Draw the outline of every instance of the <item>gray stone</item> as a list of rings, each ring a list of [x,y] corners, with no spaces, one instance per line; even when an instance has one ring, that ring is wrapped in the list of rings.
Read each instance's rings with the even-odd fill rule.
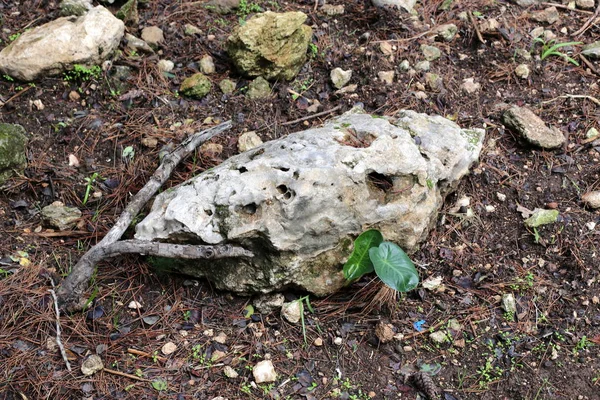
[[[242,26],[237,27],[227,41],[227,51],[237,69],[243,74],[250,77],[261,76],[268,80],[284,79],[290,80],[295,77],[306,60],[307,49],[312,37],[312,29],[304,23],[307,17],[303,12],[290,12],[279,14],[270,11],[253,16]]]
[[[32,81],[43,75],[56,75],[72,68],[73,64],[92,65],[101,64],[118,46],[124,34],[124,23],[112,15],[108,10],[101,6],[97,6],[80,17],[63,17],[25,32],[18,38],[0,52],[0,72],[23,81]]]
[[[235,369],[230,366],[225,366],[223,371],[225,376],[231,379],[234,379],[238,377],[239,375]]]
[[[595,209],[600,208],[600,191],[592,191],[586,193],[582,195],[582,200],[586,206],[590,207]]]
[[[151,27],[146,27],[142,30],[141,37],[144,41],[154,48],[158,48],[164,41],[164,35],[163,30],[156,26],[149,26]]]
[[[204,75],[200,73],[196,73],[183,81],[180,87],[180,92],[184,95],[192,98],[199,99],[203,98],[205,96],[210,92],[212,85],[209,79]]]
[[[439,331],[431,332],[429,336],[432,341],[437,344],[442,344],[450,340],[447,332],[442,330]]]
[[[407,72],[410,68],[410,63],[409,61],[405,59],[399,65],[399,67],[400,71],[405,72]]]
[[[502,118],[503,122],[506,126],[522,135],[527,141],[536,146],[546,149],[552,149],[561,147],[565,143],[566,139],[560,130],[556,128],[549,128],[537,115],[527,108],[523,107],[513,106],[504,112]]]
[[[327,15],[330,16],[335,16],[344,14],[345,10],[345,8],[343,4],[339,5],[323,4],[321,7],[321,11]]]
[[[442,117],[403,111],[388,119],[362,114],[355,109],[319,127],[267,142],[248,152],[240,154],[178,186],[158,195],[149,214],[136,228],[136,239],[216,244],[223,243],[241,244],[255,255],[251,258],[209,260],[168,260],[172,269],[190,275],[207,277],[218,288],[243,293],[265,293],[292,286],[320,295],[332,293],[345,285],[340,268],[350,254],[353,239],[368,226],[381,231],[386,239],[399,244],[410,253],[426,237],[448,192],[453,190],[479,156],[484,136],[484,130],[466,130]],[[360,146],[348,145],[358,140]],[[419,137],[418,145],[412,137]]]
[[[17,171],[21,172],[27,166],[26,145],[28,139],[26,135],[25,130],[21,125],[13,124],[0,123],[0,186]]]
[[[191,24],[185,24],[184,27],[184,34],[190,36],[192,36],[198,34],[203,34],[203,31],[197,27]]]
[[[430,70],[430,62],[426,60],[422,61],[420,61],[415,64],[415,70],[418,71],[425,72]]]
[[[231,94],[235,91],[236,87],[236,83],[229,79],[224,79],[219,83],[219,87],[224,94]]]
[[[57,228],[62,231],[71,229],[81,217],[82,215],[81,211],[74,207],[67,207],[62,203],[57,201],[41,209],[41,214],[45,223],[52,227]]]
[[[591,43],[584,46],[581,53],[585,56],[587,56],[594,59],[600,59],[600,41],[596,41],[596,42]]]
[[[271,89],[268,81],[262,77],[259,76],[248,84],[247,97],[254,100],[259,99],[268,98],[271,94]]]
[[[556,7],[552,6],[540,11],[538,11],[533,13],[531,18],[536,21],[545,23],[552,24],[556,22],[560,19],[560,15]]]
[[[279,293],[275,293],[271,294],[264,294],[257,297],[253,302],[254,307],[260,312],[266,314],[279,309],[283,306],[285,298],[283,294]]]
[[[153,54],[155,52],[150,45],[143,40],[138,38],[133,35],[126,33],[125,38],[127,45],[126,45],[129,49],[143,53]]]
[[[576,3],[577,7],[584,9],[590,9],[594,8],[595,4],[595,1],[593,0],[576,0]]]
[[[425,76],[425,81],[430,90],[435,91],[440,91],[443,87],[443,78],[437,74],[431,73],[426,73]]]
[[[238,148],[239,152],[244,152],[250,150],[263,144],[262,139],[257,135],[255,131],[250,131],[242,134],[238,139]]]
[[[390,7],[401,8],[409,12],[412,12],[414,7],[416,3],[416,0],[371,0],[373,5],[380,7]]]
[[[93,8],[91,0],[62,0],[59,5],[59,14],[64,17],[69,16],[81,16]]]
[[[427,61],[433,61],[439,59],[441,56],[441,52],[438,47],[427,45],[422,45],[421,47],[421,51],[423,55]]]
[[[345,71],[338,67],[332,70],[330,74],[330,78],[333,84],[336,89],[340,89],[346,85],[350,80],[352,76],[352,70]]]
[[[457,26],[455,24],[449,23],[451,24],[444,24],[439,26],[434,29],[434,32],[441,37],[444,41],[449,42],[453,40],[458,30]]]
[[[200,69],[201,72],[205,74],[211,74],[215,73],[215,67],[214,62],[212,57],[208,55],[204,55],[201,59],[199,63]]]
[[[240,0],[211,0],[205,3],[205,8],[209,10],[214,11],[220,14],[228,14],[233,12],[240,7]]]

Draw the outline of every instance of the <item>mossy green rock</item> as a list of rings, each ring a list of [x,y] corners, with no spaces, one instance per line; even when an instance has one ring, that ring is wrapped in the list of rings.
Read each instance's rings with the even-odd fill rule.
[[[297,75],[306,60],[307,49],[312,37],[312,29],[304,23],[307,17],[303,12],[274,13],[269,11],[254,16],[247,21],[245,25],[237,27],[227,41],[227,51],[239,72],[249,77],[261,76],[268,80],[284,79],[291,80]]]
[[[24,128],[20,125],[12,124],[0,123],[0,186],[11,176],[15,170],[21,170],[26,166],[27,162],[25,150],[27,139]]]
[[[524,221],[525,225],[529,227],[535,228],[544,225],[551,224],[556,222],[559,215],[559,210],[549,210],[536,208],[531,216]]]
[[[207,95],[210,91],[212,86],[211,81],[204,75],[200,73],[196,73],[183,81],[180,88],[180,92],[184,95],[196,99],[200,99]]]
[[[116,14],[116,17],[122,20],[127,23],[128,22],[132,24],[139,24],[138,4],[138,0],[129,0],[124,4]]]
[[[260,99],[269,97],[271,93],[271,89],[268,81],[261,77],[259,77],[250,82],[248,86],[247,97],[251,99]]]
[[[231,94],[235,91],[236,87],[236,83],[229,79],[223,79],[219,84],[219,86],[221,90],[224,94]]]

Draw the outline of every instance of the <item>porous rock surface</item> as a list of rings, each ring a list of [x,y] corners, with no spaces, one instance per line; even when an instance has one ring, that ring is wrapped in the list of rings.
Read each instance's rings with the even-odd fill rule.
[[[387,240],[395,242],[410,252],[425,238],[446,195],[479,157],[484,135],[482,130],[466,130],[442,117],[403,111],[391,118],[374,117],[354,109],[320,127],[300,132],[269,142],[238,155],[186,182],[157,196],[150,213],[136,228],[136,238],[151,241],[218,244],[231,243],[242,245],[254,253],[254,258],[202,261],[168,260],[170,267],[186,274],[208,277],[216,287],[241,293],[269,292],[292,286],[320,295],[332,293],[344,285],[341,269],[352,248],[353,239],[368,228],[380,229]]]
[[[113,16],[111,12],[101,6],[97,6],[80,17],[63,17],[25,32],[18,38],[0,52],[0,72],[23,81],[32,81],[43,75],[55,75],[69,69],[75,64],[80,64],[89,66],[99,64],[103,61],[117,48],[124,33],[124,25],[122,21]]]

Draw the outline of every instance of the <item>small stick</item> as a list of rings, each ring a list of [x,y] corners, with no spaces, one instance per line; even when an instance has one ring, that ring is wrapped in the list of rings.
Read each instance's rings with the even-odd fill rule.
[[[582,27],[582,28],[577,31],[573,33],[573,36],[579,36],[589,29],[589,28],[598,16],[600,13],[600,3],[599,3],[593,14],[586,22]]]
[[[600,72],[595,68],[591,62],[587,60],[587,59],[583,54],[579,54],[580,59],[582,60],[591,71],[598,75],[600,75]]]
[[[585,14],[593,14],[593,12],[591,11],[574,8],[569,8],[569,6],[567,5],[560,4],[547,2],[543,2],[539,4],[541,4],[546,6],[559,8],[577,12]]]
[[[52,285],[53,289],[49,289],[53,299],[56,316],[56,340],[60,350],[63,359],[66,365],[68,371],[71,371],[71,366],[69,361],[67,357],[66,351],[61,340],[60,314],[60,312],[58,304],[58,300],[56,294],[54,290],[55,286],[54,282],[52,278],[49,279]]]
[[[139,377],[134,375],[125,373],[118,371],[106,368],[103,368],[103,372],[104,371],[111,374],[126,377],[135,380],[145,382],[150,382],[150,380],[142,378]]]
[[[143,351],[131,348],[128,348],[128,353],[129,353],[140,356],[150,358],[155,358],[160,361],[165,362],[167,361],[167,358],[156,355],[153,355]]]
[[[468,15],[470,22],[471,22],[476,33],[476,35],[479,41],[483,44],[485,44],[485,42],[480,31],[478,27],[475,19],[471,11],[468,11]]]
[[[4,102],[0,102],[0,108],[1,108],[8,103],[13,100],[25,93],[32,88],[32,86],[28,86],[28,87],[22,90],[5,101]]]
[[[283,126],[295,124],[307,120],[325,115],[329,114],[341,108],[341,104],[329,110],[324,111],[308,116],[291,121],[286,122],[281,124]]]
[[[568,95],[563,95],[547,101],[542,102],[542,104],[545,104],[550,103],[557,100],[557,99],[564,98],[580,98],[589,100],[596,104],[600,106],[600,100],[592,96],[586,95],[574,95],[566,94]]]

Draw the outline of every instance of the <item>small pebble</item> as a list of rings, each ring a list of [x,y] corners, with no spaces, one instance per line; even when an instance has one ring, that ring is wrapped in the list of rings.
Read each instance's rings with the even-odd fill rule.
[[[343,341],[341,337],[336,337],[334,340],[334,344],[338,346],[342,345]]]

